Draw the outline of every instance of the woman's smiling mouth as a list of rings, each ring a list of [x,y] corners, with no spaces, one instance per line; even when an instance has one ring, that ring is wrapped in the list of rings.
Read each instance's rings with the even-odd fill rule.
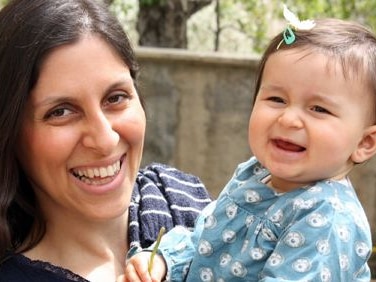
[[[113,164],[111,165],[98,167],[81,169],[73,169],[72,171],[73,175],[81,181],[87,184],[92,185],[101,185],[106,184],[112,181],[112,180],[120,171],[121,166],[121,162],[122,161],[118,160]]]

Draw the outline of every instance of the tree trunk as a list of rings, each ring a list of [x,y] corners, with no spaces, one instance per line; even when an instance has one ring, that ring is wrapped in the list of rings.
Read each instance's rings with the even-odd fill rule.
[[[103,0],[103,2],[109,6],[113,3],[114,0]]]
[[[221,0],[215,0],[215,9],[216,25],[215,32],[214,47],[214,51],[219,51],[220,39],[220,35],[222,30],[221,25],[221,9],[219,1]]]
[[[212,0],[161,0],[155,1],[151,4],[144,0],[139,0],[139,12],[136,26],[139,36],[139,45],[144,46],[149,46],[175,48],[187,48],[187,22],[190,16],[212,2]]]

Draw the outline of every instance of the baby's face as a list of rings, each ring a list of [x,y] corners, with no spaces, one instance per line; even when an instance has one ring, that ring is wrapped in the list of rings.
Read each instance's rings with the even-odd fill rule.
[[[354,162],[362,162],[371,156],[363,152],[373,146],[375,137],[371,133],[376,131],[373,121],[374,116],[373,109],[374,99],[371,92],[360,78],[351,76],[345,78],[340,64],[322,54],[296,49],[279,51],[270,56],[265,65],[263,76],[250,120],[249,129],[249,142],[252,151],[259,161],[271,172],[273,185],[280,190],[287,191],[318,180],[330,178],[340,178],[346,175],[351,169]]]

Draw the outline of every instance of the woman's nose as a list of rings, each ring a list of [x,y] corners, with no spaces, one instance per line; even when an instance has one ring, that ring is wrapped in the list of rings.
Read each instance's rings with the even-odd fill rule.
[[[118,133],[113,127],[112,121],[102,113],[98,113],[95,117],[88,118],[85,131],[86,132],[84,136],[83,141],[84,146],[92,149],[104,155],[111,153],[113,149],[117,146],[120,140],[120,137]]]
[[[278,119],[278,122],[283,126],[287,128],[296,128],[298,129],[303,127],[303,123],[301,115],[298,109],[290,108],[285,108]]]

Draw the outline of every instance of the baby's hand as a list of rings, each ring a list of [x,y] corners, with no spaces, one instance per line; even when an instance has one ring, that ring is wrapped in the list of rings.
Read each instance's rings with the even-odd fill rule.
[[[163,257],[157,254],[154,257],[153,266],[150,274],[148,270],[149,259],[150,261],[151,252],[140,252],[130,258],[127,262],[125,270],[125,282],[160,282],[165,277],[166,273],[166,265],[164,261]]]

